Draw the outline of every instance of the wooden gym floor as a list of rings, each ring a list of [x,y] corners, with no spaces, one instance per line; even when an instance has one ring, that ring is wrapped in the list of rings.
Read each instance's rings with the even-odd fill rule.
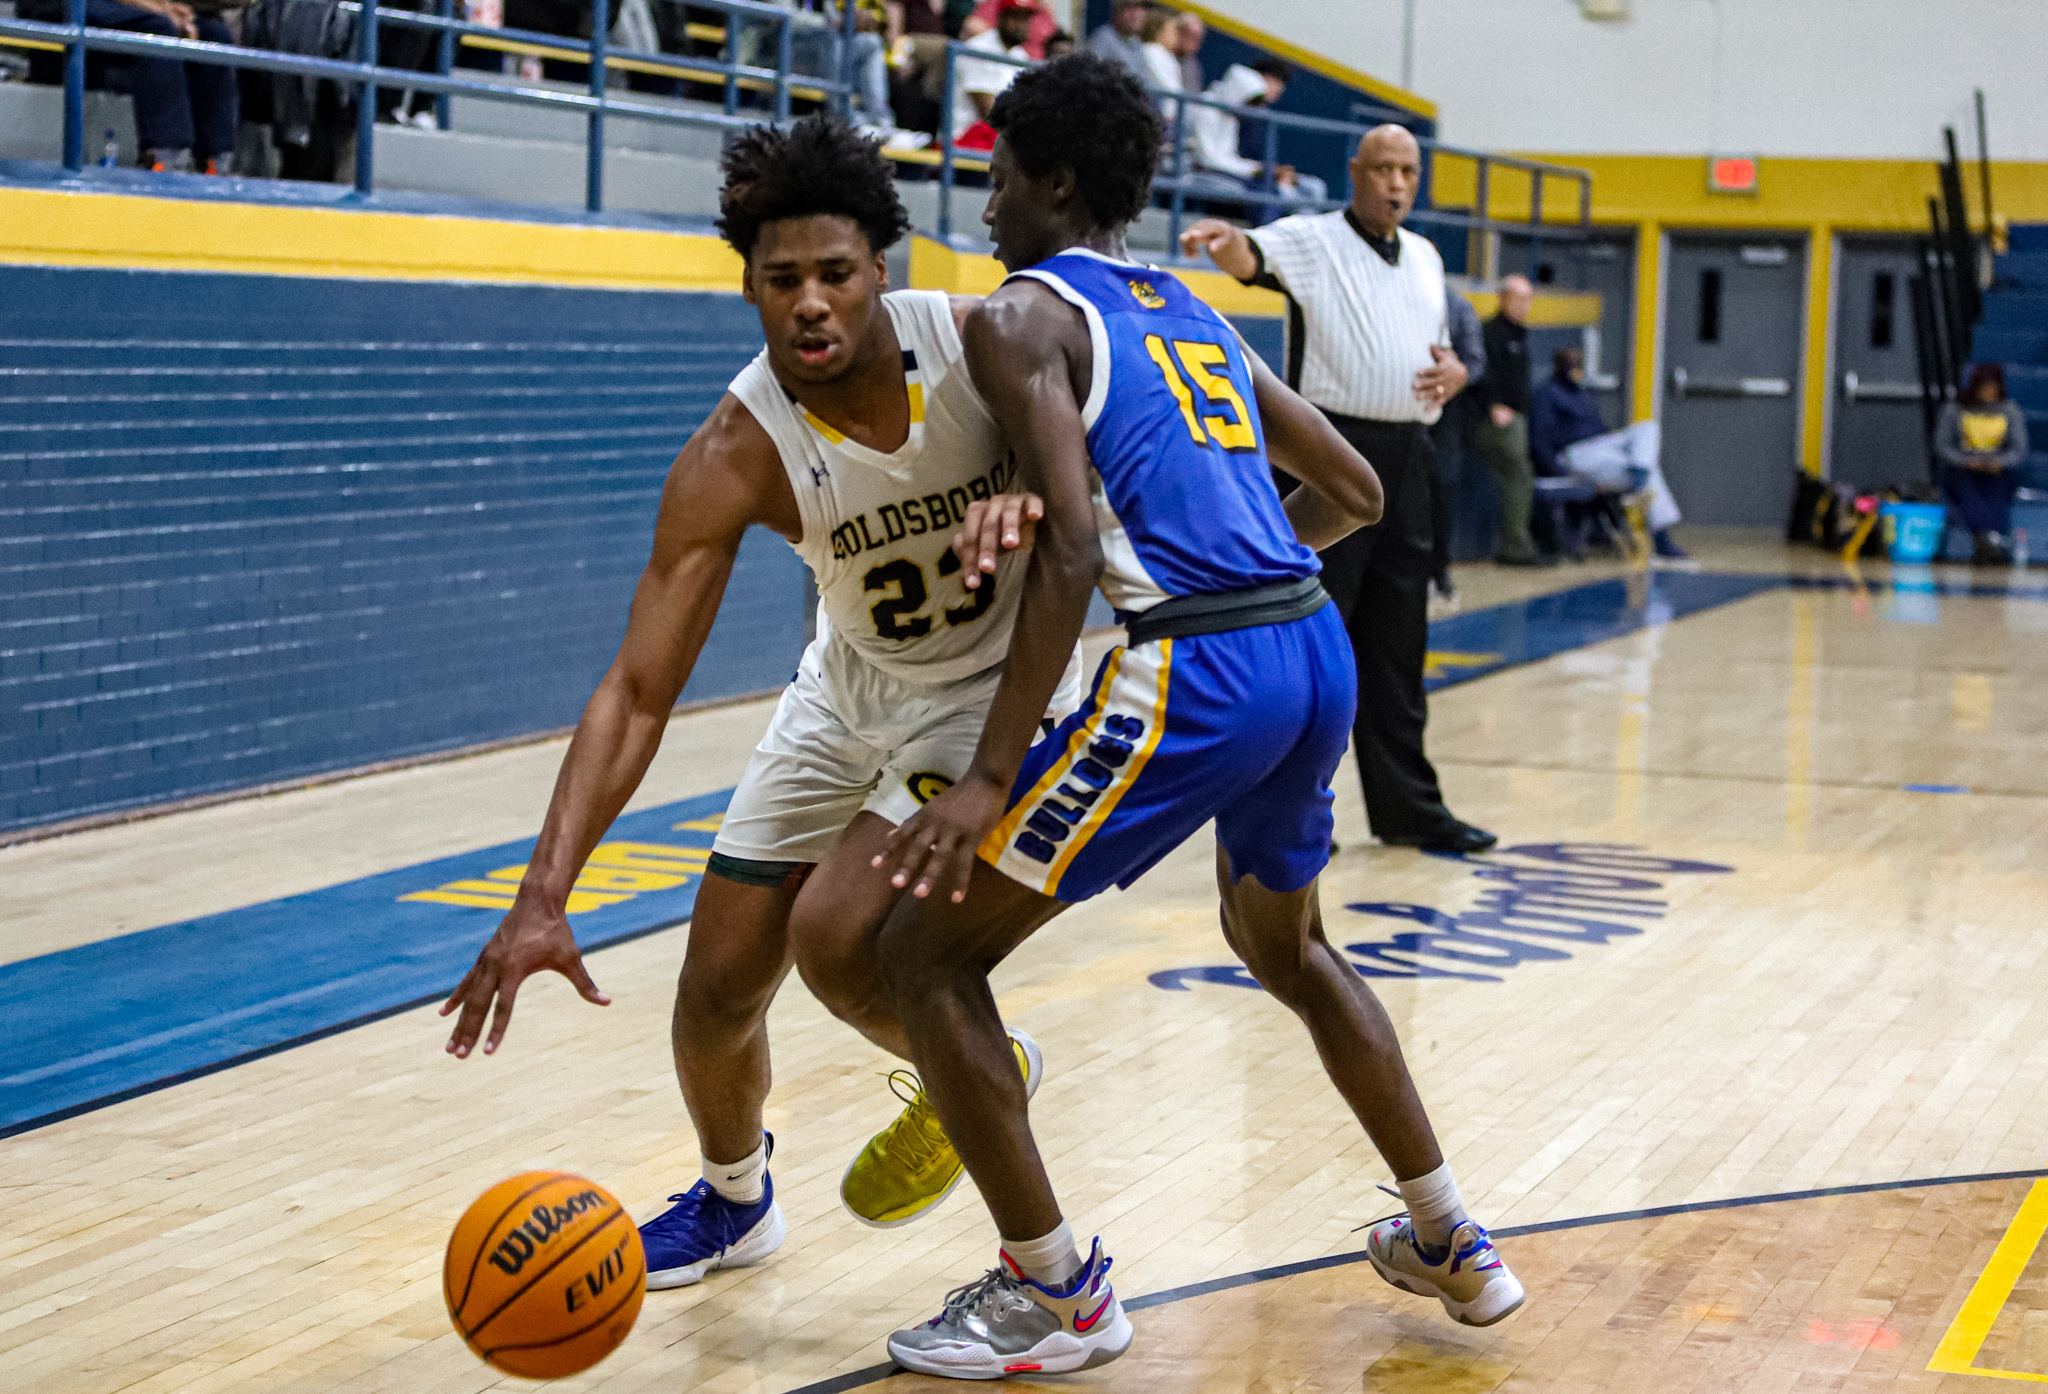
[[[1531,1289],[1525,1311],[1487,1332],[1463,1329],[1356,1263],[1357,1228],[1389,1210],[1382,1167],[1328,1086],[1298,1025],[1234,975],[1215,928],[1208,845],[1198,838],[1132,891],[1077,908],[1005,964],[996,984],[1005,1014],[1039,1037],[1050,1068],[1032,1115],[1076,1230],[1103,1233],[1138,1334],[1125,1361],[1060,1383],[1129,1391],[1972,1389],[1988,1378],[2048,1379],[2048,1002],[2048,586],[1953,570],[1939,587],[1740,537],[1690,539],[1709,573],[1769,578],[1754,591],[1662,622],[1656,585],[1631,582],[1652,623],[1437,692],[1430,741],[1454,809],[1502,834],[1502,850],[1475,864],[1372,845],[1349,770],[1339,785],[1339,855],[1324,879],[1325,916],[1393,1013],[1467,1199]],[[458,1064],[431,1009],[410,1010],[0,1139],[0,1384],[13,1394],[119,1391],[468,1391],[504,1387],[450,1332],[439,1298],[439,1253],[455,1216],[489,1183],[526,1166],[564,1167],[600,1180],[645,1218],[694,1179],[697,1155],[669,1070],[666,1021],[684,934],[670,929],[592,954],[612,1008],[588,1008],[554,979],[531,985],[502,1054]],[[633,1337],[570,1390],[830,1391],[920,1383],[879,1369],[882,1338],[992,1261],[992,1231],[970,1186],[924,1224],[871,1232],[838,1209],[835,1184],[850,1153],[894,1112],[881,1058],[791,985],[774,1008],[776,1173],[791,1239],[767,1265],[649,1298]],[[554,742],[0,849],[0,974],[31,972],[50,955],[531,835],[561,752]],[[765,701],[679,718],[637,809],[728,789],[771,708]],[[1463,573],[1463,622],[1500,604],[1499,633],[1618,568]],[[1620,854],[1631,884],[1597,909],[1522,904],[1518,930],[1502,888]],[[350,928],[310,919],[290,952],[316,955]],[[1459,663],[1477,663],[1491,619],[1457,628]],[[105,1019],[141,1007],[110,986]]]

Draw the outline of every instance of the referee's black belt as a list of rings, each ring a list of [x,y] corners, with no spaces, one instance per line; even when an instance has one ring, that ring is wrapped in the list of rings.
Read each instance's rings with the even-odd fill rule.
[[[1206,634],[1291,622],[1312,615],[1331,602],[1317,576],[1309,576],[1243,591],[1172,597],[1126,620],[1127,642],[1133,647],[1158,640]]]

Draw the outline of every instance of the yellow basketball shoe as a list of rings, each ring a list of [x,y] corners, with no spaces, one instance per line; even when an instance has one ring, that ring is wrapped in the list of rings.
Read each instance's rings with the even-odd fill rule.
[[[851,1162],[842,1177],[841,1200],[848,1212],[865,1224],[879,1228],[899,1227],[922,1217],[943,1202],[966,1173],[915,1073],[900,1068],[887,1076],[892,1091],[907,1104],[892,1123],[874,1136]],[[1042,1052],[1027,1033],[1014,1027],[1007,1030],[1029,1098],[1035,1092],[1043,1073]]]

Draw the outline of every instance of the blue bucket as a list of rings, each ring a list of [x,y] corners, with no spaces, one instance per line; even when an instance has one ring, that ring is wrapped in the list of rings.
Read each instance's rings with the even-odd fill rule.
[[[1888,554],[1894,563],[1925,563],[1931,561],[1939,550],[1945,529],[1946,509],[1942,504],[1888,503],[1881,505],[1880,513]]]

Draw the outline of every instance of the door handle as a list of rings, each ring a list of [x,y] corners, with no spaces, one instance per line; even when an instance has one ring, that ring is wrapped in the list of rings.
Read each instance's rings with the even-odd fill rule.
[[[1790,379],[1773,377],[1748,377],[1737,379],[1707,379],[1691,377],[1684,367],[1673,367],[1671,374],[1671,386],[1677,396],[1709,398],[1780,397],[1791,395]]]
[[[1860,401],[1877,402],[1919,402],[1923,395],[1921,387],[1916,383],[1874,381],[1864,382],[1854,370],[1844,372],[1842,382],[1844,399],[1852,404]]]

